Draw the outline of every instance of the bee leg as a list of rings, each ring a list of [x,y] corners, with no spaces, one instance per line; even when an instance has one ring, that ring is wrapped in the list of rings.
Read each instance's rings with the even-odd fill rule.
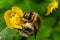
[[[37,30],[34,26],[34,31],[35,29],[34,34],[36,40]]]

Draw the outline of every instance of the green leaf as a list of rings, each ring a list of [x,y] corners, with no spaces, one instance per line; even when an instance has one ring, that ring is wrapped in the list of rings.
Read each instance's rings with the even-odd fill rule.
[[[5,29],[0,32],[0,37],[4,40],[12,40],[14,36],[17,32],[17,30],[10,29],[6,27]]]

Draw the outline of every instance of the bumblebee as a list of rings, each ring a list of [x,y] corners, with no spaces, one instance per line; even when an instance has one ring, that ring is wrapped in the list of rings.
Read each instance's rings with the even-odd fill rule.
[[[18,32],[22,35],[27,37],[31,35],[36,35],[37,31],[38,30],[41,23],[41,22],[40,18],[38,14],[33,12],[28,12],[30,13],[25,13],[23,17],[26,19],[27,19],[27,21],[25,20],[24,19],[25,23],[25,27],[22,29],[17,29],[21,31]]]
[[[15,6],[14,7],[13,6],[11,10],[7,10],[4,15],[4,18],[6,23],[9,28],[14,29],[14,28],[18,30],[20,32],[18,33],[25,37],[32,36],[32,35],[36,35],[37,32],[39,28],[41,23],[41,19],[39,15],[38,14],[38,13],[33,12],[25,13],[19,8]]]

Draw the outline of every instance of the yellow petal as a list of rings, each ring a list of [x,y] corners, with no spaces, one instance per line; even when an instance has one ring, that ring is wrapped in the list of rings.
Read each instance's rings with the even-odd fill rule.
[[[12,9],[12,11],[19,13],[20,16],[23,16],[24,15],[22,10],[19,8],[15,6],[13,6]]]
[[[54,9],[55,11],[57,7],[58,9],[58,0],[53,0],[53,2],[48,5],[47,10],[47,14],[46,12],[45,16],[50,15],[50,12],[51,14]]]
[[[10,15],[9,17],[11,10],[9,10],[5,12],[4,17],[4,18],[6,22],[7,26],[11,26],[10,22],[9,18],[10,20]]]
[[[24,22],[19,21],[24,19],[23,18],[19,18],[19,17],[23,17],[24,14],[22,10],[19,8],[15,6],[11,8],[13,9],[11,10],[9,10],[5,12],[4,17],[6,23],[8,27],[12,29],[15,28],[22,29],[22,26],[20,25]]]

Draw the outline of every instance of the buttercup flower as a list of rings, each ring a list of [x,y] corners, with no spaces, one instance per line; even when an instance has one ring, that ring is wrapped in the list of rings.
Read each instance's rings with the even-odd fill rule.
[[[4,15],[4,18],[8,27],[11,28],[15,28],[22,29],[21,25],[25,25],[21,23],[23,23],[23,22],[19,20],[24,20],[24,18],[22,18],[24,14],[23,14],[22,10],[15,6],[14,7],[13,6],[11,10],[7,10]]]

